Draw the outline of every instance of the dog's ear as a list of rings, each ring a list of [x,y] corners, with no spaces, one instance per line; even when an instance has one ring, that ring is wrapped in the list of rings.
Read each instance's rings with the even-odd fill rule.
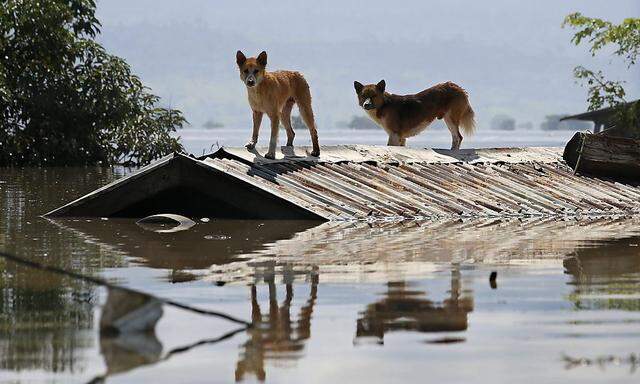
[[[239,49],[236,54],[236,61],[238,66],[242,66],[246,61],[246,57]]]
[[[258,63],[262,65],[264,67],[266,67],[267,63],[267,53],[264,51],[263,51],[258,55],[257,59]]]
[[[380,82],[376,84],[376,88],[381,92],[383,93],[385,90],[386,84],[384,79],[380,81]]]
[[[357,94],[360,94],[362,92],[364,85],[357,81],[354,81],[354,87],[356,91]]]

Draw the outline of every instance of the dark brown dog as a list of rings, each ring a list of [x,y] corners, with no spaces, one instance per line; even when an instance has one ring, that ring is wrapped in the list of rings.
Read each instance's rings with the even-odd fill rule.
[[[444,120],[452,136],[452,144],[451,149],[458,150],[463,138],[459,130],[461,126],[466,136],[473,133],[475,128],[474,112],[470,105],[466,91],[459,86],[451,82],[441,83],[416,94],[408,95],[396,95],[385,92],[385,81],[381,80],[378,84],[363,85],[355,80],[354,85],[360,106],[365,109],[369,116],[389,134],[388,146],[404,146],[407,138],[417,135],[427,128],[436,118]]]

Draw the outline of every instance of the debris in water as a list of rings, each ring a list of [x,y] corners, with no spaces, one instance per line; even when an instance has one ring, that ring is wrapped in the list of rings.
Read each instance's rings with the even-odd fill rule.
[[[114,289],[109,289],[107,300],[103,308],[102,315],[100,321],[100,331],[115,334],[146,332],[153,330],[163,313],[162,308],[162,302],[149,295]]]
[[[204,239],[209,240],[227,240],[231,238],[230,236],[222,235],[206,235],[205,234]]]
[[[492,271],[489,278],[490,286],[493,289],[497,289],[497,271]]]
[[[428,340],[424,343],[431,344],[449,344],[458,343],[466,341],[466,339],[465,338],[457,337],[446,337],[437,339],[432,340]]]
[[[136,224],[146,230],[153,231],[159,233],[168,233],[177,232],[189,229],[196,224],[193,220],[183,216],[174,214],[159,214],[155,215],[151,215],[137,221]],[[165,228],[166,225],[171,225],[170,229]]]
[[[603,369],[608,364],[619,366],[620,365],[629,365],[632,373],[640,366],[640,354],[632,353],[625,357],[620,357],[612,355],[596,357],[597,358],[576,358],[563,354],[562,358],[565,363],[565,369],[569,370],[577,367],[594,366],[598,366]]]
[[[0,258],[7,260],[35,269],[69,277],[101,286],[107,288],[108,292],[107,302],[103,311],[100,328],[108,333],[114,330],[121,333],[136,332],[143,329],[149,329],[150,324],[155,324],[162,314],[161,304],[167,305],[203,315],[211,316],[220,318],[249,327],[251,323],[234,317],[221,312],[198,308],[169,299],[162,298],[126,287],[116,285],[102,279],[49,265],[43,264],[2,251],[0,251]],[[140,314],[144,318],[136,318]]]
[[[172,283],[180,283],[193,281],[197,279],[196,275],[192,273],[179,270],[172,270],[169,276],[169,281]]]

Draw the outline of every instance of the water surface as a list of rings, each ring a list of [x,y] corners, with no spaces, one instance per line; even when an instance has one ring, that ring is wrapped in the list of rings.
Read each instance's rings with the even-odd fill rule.
[[[166,306],[154,334],[115,339],[99,336],[98,324],[107,290],[84,283],[32,270],[0,260],[0,382],[118,383],[155,382],[205,383],[218,382],[414,382],[426,379],[450,382],[637,382],[640,347],[640,222],[635,218],[490,220],[410,223],[332,223],[264,221],[203,221],[185,232],[161,233],[146,229],[127,219],[70,219],[51,221],[38,216],[128,172],[120,168],[0,169],[0,248],[34,259],[196,306],[223,311],[254,323],[252,330],[238,329],[236,325]],[[495,285],[488,281],[492,270],[498,275]]]

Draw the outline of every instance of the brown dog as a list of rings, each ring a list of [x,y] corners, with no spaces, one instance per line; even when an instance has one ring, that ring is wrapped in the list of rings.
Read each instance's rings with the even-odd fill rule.
[[[287,146],[292,146],[295,134],[292,127],[290,117],[293,105],[297,103],[302,119],[309,129],[313,147],[310,156],[319,156],[320,152],[317,133],[311,103],[311,96],[308,84],[302,75],[298,72],[286,71],[267,72],[265,69],[267,64],[267,53],[263,51],[255,58],[248,58],[239,50],[236,57],[241,79],[246,84],[248,95],[248,100],[253,113],[253,133],[250,141],[245,145],[247,149],[254,149],[257,142],[259,130],[264,112],[268,115],[271,121],[271,134],[268,152],[264,154],[266,158],[274,159],[280,122],[284,125],[287,135]]]
[[[469,103],[467,94],[464,89],[451,82],[441,83],[416,94],[410,95],[396,95],[385,92],[385,81],[381,80],[378,84],[363,85],[355,80],[354,85],[360,106],[365,109],[369,116],[389,134],[388,146],[404,146],[407,138],[417,135],[427,128],[436,118],[444,120],[452,136],[452,144],[451,149],[458,150],[463,138],[459,130],[461,126],[466,134],[472,134],[475,128],[474,112]]]

